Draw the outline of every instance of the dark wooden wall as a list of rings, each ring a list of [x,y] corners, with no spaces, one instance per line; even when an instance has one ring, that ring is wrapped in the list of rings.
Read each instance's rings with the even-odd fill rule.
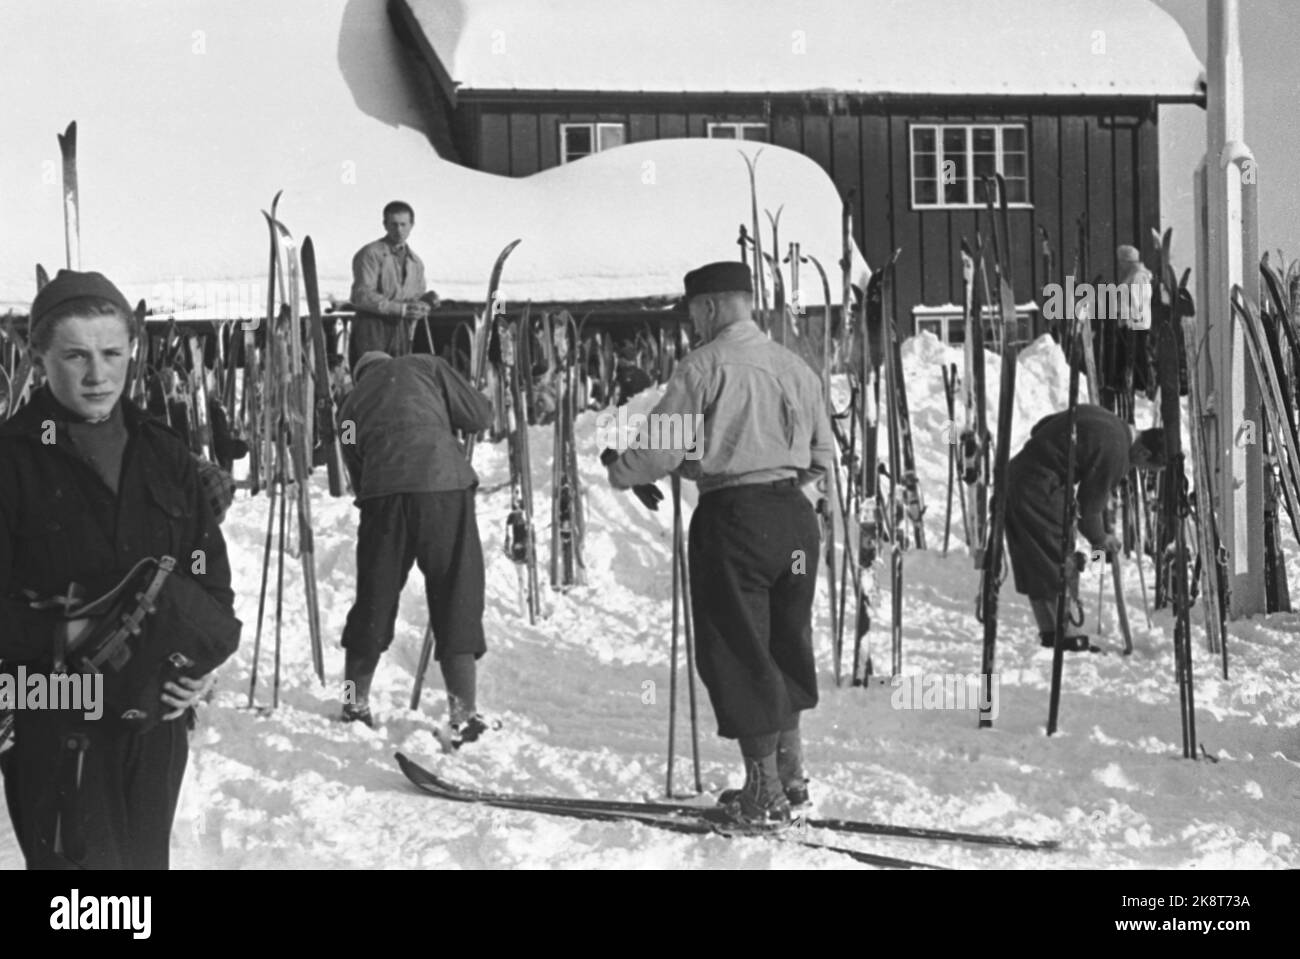
[[[873,268],[898,248],[895,313],[910,324],[911,308],[963,301],[959,245],[962,235],[972,240],[978,227],[990,242],[988,215],[972,210],[912,210],[910,196],[908,127],[912,122],[1020,122],[1028,128],[1032,209],[1010,209],[1012,266],[1018,302],[1042,301],[1041,288],[1046,282],[1061,282],[1075,260],[1078,216],[1087,214],[1087,280],[1100,273],[1108,283],[1115,280],[1115,247],[1126,242],[1148,252],[1151,229],[1159,226],[1156,106],[1144,100],[1007,102],[992,113],[986,103],[924,99],[892,101],[880,98],[770,98],[574,96],[551,99],[531,94],[516,100],[461,94],[456,125],[462,155],[475,168],[503,175],[524,176],[559,164],[560,122],[622,122],[629,141],[706,136],[709,121],[757,121],[769,123],[770,141],[806,154],[824,168],[844,198],[853,193],[856,240]],[[1040,226],[1045,229],[1055,257],[1051,277],[1042,260]]]

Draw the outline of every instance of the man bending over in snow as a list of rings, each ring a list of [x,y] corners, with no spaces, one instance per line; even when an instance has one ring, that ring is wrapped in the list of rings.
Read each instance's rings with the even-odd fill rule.
[[[424,353],[393,358],[379,351],[363,355],[354,369],[355,386],[338,415],[343,428],[353,427],[355,442],[343,444],[343,453],[361,513],[357,544],[357,597],[344,629],[346,695],[342,719],[373,725],[369,704],[370,685],[381,654],[392,643],[400,596],[414,562],[424,575],[435,651],[448,692],[452,745],[475,740],[488,728],[476,709],[476,661],[486,650],[482,621],[484,606],[484,564],[475,513],[477,479],[452,430],[476,433],[491,426],[491,404],[443,359]]]
[[[1068,604],[1077,600],[1078,566],[1067,562],[1067,583],[1059,582],[1064,536],[1062,527],[1069,442],[1069,415],[1067,411],[1049,415],[1033,426],[1030,439],[1008,465],[1008,489],[1015,491],[1007,500],[1006,541],[1017,592],[1028,595],[1044,646],[1054,646],[1057,598],[1062,589],[1069,588]],[[1104,550],[1110,558],[1122,547],[1119,539],[1107,528],[1104,512],[1112,490],[1132,468],[1154,470],[1164,466],[1164,437],[1162,428],[1139,431],[1116,415],[1100,407],[1080,403],[1077,410],[1077,444],[1075,456],[1076,500],[1079,518],[1078,529],[1095,550]],[[1065,650],[1080,651],[1090,649],[1087,635],[1067,621]]]

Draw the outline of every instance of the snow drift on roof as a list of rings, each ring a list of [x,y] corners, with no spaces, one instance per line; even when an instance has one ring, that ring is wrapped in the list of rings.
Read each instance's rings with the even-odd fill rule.
[[[1190,97],[1197,94],[1203,68],[1175,20],[1149,0],[723,0],[619,0],[397,0],[409,5],[453,80],[468,89],[489,89],[678,92],[781,92],[834,91],[894,94]]]
[[[431,176],[426,188],[435,223],[420,249],[427,250],[431,275],[445,298],[454,285],[456,298],[483,299],[490,262],[503,244],[516,237],[524,239],[507,264],[502,287],[507,299],[566,300],[634,298],[681,294],[683,273],[706,262],[739,258],[737,239],[740,224],[751,225],[749,179],[737,142],[700,139],[642,141],[522,178],[501,178],[446,165],[452,180]],[[746,153],[758,156],[756,171],[763,244],[771,252],[770,224],[763,211],[780,212],[780,239],[784,248],[792,240],[818,259],[829,274],[833,300],[839,300],[841,200],[833,183],[815,162],[793,150],[744,143]],[[800,277],[805,305],[820,305],[824,297],[810,265]],[[855,248],[854,281],[862,283],[868,270]],[[467,297],[460,295],[462,277],[472,277]],[[457,227],[442,229],[444,218]]]
[[[133,301],[143,297],[159,309],[192,308],[192,315],[249,316],[264,311],[268,234],[260,212],[281,188],[280,217],[297,238],[314,239],[323,297],[348,298],[351,257],[362,244],[381,236],[381,206],[397,197],[411,202],[417,214],[411,245],[425,260],[431,285],[446,299],[480,301],[496,254],[508,240],[523,238],[504,273],[503,290],[508,299],[582,301],[676,295],[685,271],[706,261],[737,257],[736,227],[750,218],[747,176],[734,142],[676,141],[634,144],[521,180],[481,173],[441,160],[425,138],[383,0],[277,0],[275,18],[251,16],[244,7],[189,0],[87,5],[77,0],[49,0],[41,5],[0,5],[0,88],[10,93],[3,107],[6,142],[0,158],[0,308],[24,311],[35,292],[33,263],[62,267],[65,254],[56,135],[72,118],[78,121],[83,269],[105,272]],[[783,203],[782,238],[801,242],[825,264],[838,291],[839,199],[828,176],[807,157],[769,145],[759,161],[760,204],[775,211]],[[148,63],[148,70],[96,70],[105,36],[115,36],[115,62]],[[820,303],[820,287],[804,278],[808,303]]]

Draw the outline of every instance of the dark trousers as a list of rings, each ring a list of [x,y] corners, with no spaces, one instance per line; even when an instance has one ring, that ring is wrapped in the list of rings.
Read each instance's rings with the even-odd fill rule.
[[[357,544],[357,598],[347,618],[341,645],[350,652],[376,657],[391,645],[401,593],[414,563],[424,575],[429,614],[435,638],[435,658],[441,660],[445,655],[465,653],[481,656],[486,650],[482,621],[484,606],[484,565],[475,512],[474,489],[424,493],[395,494],[362,501]]]
[[[1061,589],[1060,572],[1063,555],[1063,535],[1062,522],[1065,505],[1065,486],[1055,474],[1043,468],[1015,457],[1008,463],[1008,488],[1012,493],[1007,499],[1006,540],[1016,591],[1033,599],[1054,598]]]
[[[4,777],[5,795],[13,827],[29,869],[168,869],[172,823],[188,758],[187,716],[160,723],[144,733],[131,732],[110,719],[70,725],[56,714],[40,715],[18,712],[13,747],[0,761]],[[70,789],[75,780],[76,753],[65,749],[65,737],[72,731],[84,732],[90,743],[83,755],[79,789]],[[76,862],[67,857],[79,837],[84,843],[85,855]],[[57,833],[64,854],[55,849]]]
[[[411,323],[400,317],[382,317],[369,314],[357,313],[351,322],[349,340],[349,368],[355,368],[356,363],[365,352],[380,351],[395,357],[411,353]]]
[[[797,487],[764,485],[729,488],[702,496],[689,526],[689,562],[698,669],[718,721],[718,735],[727,738],[764,736],[795,727],[798,712],[814,707],[818,700],[811,634],[811,611],[816,589],[820,531],[815,511]]]

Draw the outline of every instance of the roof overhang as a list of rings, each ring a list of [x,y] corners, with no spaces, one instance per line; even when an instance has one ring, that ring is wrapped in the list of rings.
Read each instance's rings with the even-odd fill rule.
[[[1163,103],[1200,103],[1204,97],[1204,68],[1176,20],[1151,0],[1012,0],[817,0],[796,5],[780,0],[626,0],[614,5],[605,0],[389,0],[407,29],[424,37],[425,55],[460,93],[558,91],[615,97],[641,93],[690,94],[810,95],[830,91],[888,98],[926,96],[995,98],[1040,95],[1076,99],[1135,97]]]

